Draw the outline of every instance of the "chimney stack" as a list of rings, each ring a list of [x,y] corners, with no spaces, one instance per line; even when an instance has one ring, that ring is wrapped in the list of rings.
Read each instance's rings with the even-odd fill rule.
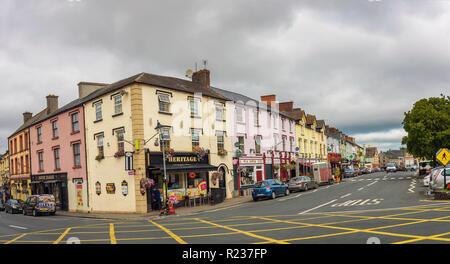
[[[101,83],[85,82],[82,82],[78,83],[79,98],[83,98],[97,90],[102,88],[108,85],[109,84]]]
[[[28,120],[32,118],[32,113],[30,112],[24,112],[23,115],[24,123],[28,121]]]
[[[46,97],[47,101],[47,114],[50,114],[58,110],[58,96],[54,95],[49,95]]]
[[[192,82],[198,83],[202,85],[204,87],[209,88],[210,86],[210,71],[206,69],[203,69],[193,73],[192,78]]]
[[[270,94],[272,95],[265,95],[261,96],[261,101],[265,103],[267,105],[271,107],[275,107],[276,105],[276,95],[274,94]]]
[[[293,110],[293,103],[294,105],[293,101],[289,101],[291,102],[285,102],[279,103],[279,111],[290,112],[294,111]]]

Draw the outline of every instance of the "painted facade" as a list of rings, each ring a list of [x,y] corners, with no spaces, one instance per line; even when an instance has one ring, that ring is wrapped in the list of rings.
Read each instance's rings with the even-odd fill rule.
[[[227,129],[227,120],[225,106],[226,99],[209,89],[209,72],[203,72],[207,77],[207,84],[199,81],[189,81],[175,78],[142,73],[109,85],[99,91],[99,94],[84,103],[86,131],[90,206],[90,212],[106,212],[143,213],[151,210],[153,195],[151,190],[158,189],[162,194],[168,185],[168,194],[183,192],[181,200],[190,187],[204,178],[210,189],[215,188],[220,181],[228,198],[232,197],[233,187],[230,171],[232,167],[231,150],[231,138]],[[155,129],[158,123],[171,127],[161,134],[167,149],[168,156],[174,154],[174,159],[193,152],[193,147],[197,146],[207,153],[209,169],[213,167],[221,171],[225,175],[219,176],[218,182],[211,180],[215,171],[207,171],[190,167],[173,172],[175,166],[168,164],[168,184],[162,184],[162,169],[150,161],[154,153],[162,159],[162,142],[154,140],[160,137]],[[133,153],[134,171],[125,171],[125,152]],[[142,180],[154,184],[151,188],[141,185]],[[188,179],[189,172],[195,172],[193,180]]]
[[[29,132],[28,128],[24,128],[17,132],[13,135],[8,138],[9,145],[9,149],[10,157],[9,155],[10,163],[9,167],[10,169],[10,193],[12,198],[17,199],[25,200],[31,193],[30,178],[30,165],[29,160],[30,156],[29,145]]]
[[[0,160],[0,189],[1,193],[0,200],[4,202],[6,201],[8,197],[10,192],[10,188],[9,184],[10,180],[10,170],[9,165],[10,161],[9,156],[9,151],[6,151],[5,153],[1,155]]]

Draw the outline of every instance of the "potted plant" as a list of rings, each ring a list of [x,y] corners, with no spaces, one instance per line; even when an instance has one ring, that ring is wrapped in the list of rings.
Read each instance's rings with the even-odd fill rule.
[[[207,153],[204,149],[199,147],[200,146],[197,146],[193,147],[193,153],[200,159],[201,159],[205,157]]]
[[[122,149],[118,151],[114,154],[115,159],[116,158],[117,158],[121,157],[125,155],[125,151]]]
[[[95,159],[98,161],[99,161],[105,158],[103,153],[99,153],[96,157]]]

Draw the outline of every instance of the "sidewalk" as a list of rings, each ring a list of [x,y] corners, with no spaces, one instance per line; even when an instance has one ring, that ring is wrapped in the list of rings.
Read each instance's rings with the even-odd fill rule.
[[[211,210],[224,209],[252,201],[252,197],[250,196],[248,197],[239,197],[227,199],[223,202],[219,204],[213,205],[200,205],[189,207],[188,205],[187,207],[183,206],[175,209],[176,214],[167,216],[160,216],[160,211],[152,211],[152,212],[143,214],[125,213],[122,214],[118,213],[105,214],[101,213],[82,213],[78,212],[58,211],[57,210],[56,215],[70,217],[89,218],[100,219],[123,220],[141,220],[162,219],[162,218],[178,216],[178,217],[192,215],[196,213],[206,212]]]

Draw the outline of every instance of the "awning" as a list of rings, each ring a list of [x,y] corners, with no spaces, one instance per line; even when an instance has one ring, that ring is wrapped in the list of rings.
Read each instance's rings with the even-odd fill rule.
[[[41,183],[41,181],[31,181],[30,184],[37,184]]]
[[[169,164],[171,165],[166,165],[166,172],[170,173],[173,172],[190,172],[209,171],[213,171],[218,170],[218,167],[216,166],[211,165],[207,164]],[[161,164],[155,164],[154,166],[150,166],[149,169],[155,169],[159,170],[163,173],[163,165]]]

